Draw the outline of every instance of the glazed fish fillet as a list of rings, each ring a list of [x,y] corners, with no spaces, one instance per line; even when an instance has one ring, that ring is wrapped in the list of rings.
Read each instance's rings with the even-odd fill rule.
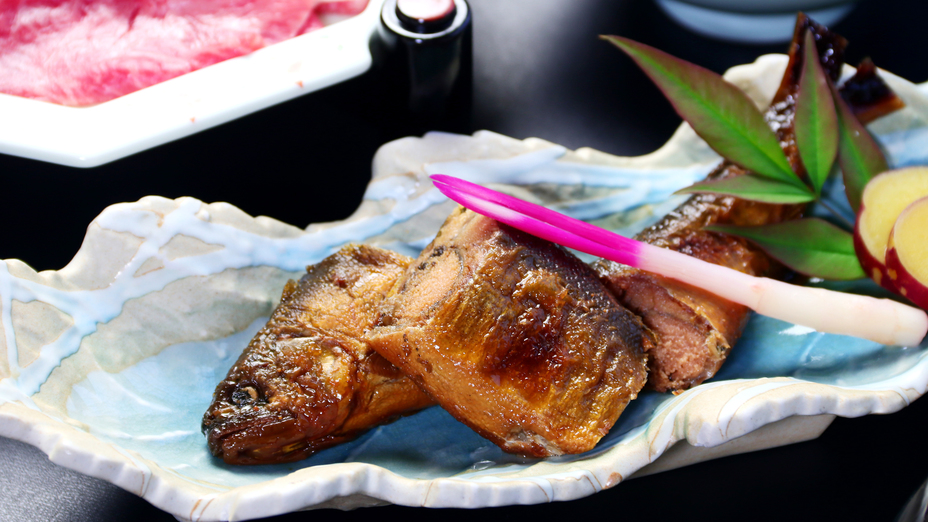
[[[749,317],[749,309],[694,287],[603,259],[594,266],[602,280],[624,306],[642,317],[643,321],[657,335],[658,343],[649,353],[649,387],[662,391],[681,391],[696,385],[713,376],[719,369],[740,335]],[[737,237],[705,231],[703,227],[713,224],[752,226],[779,222],[799,216],[805,207],[798,205],[781,205],[753,202],[731,197],[703,194],[695,195],[652,227],[639,234],[636,239],[753,275],[776,277],[786,272],[760,249]],[[844,39],[800,15],[783,80],[765,116],[777,136],[792,166],[799,172],[804,172],[796,149],[793,119],[798,83],[802,67],[802,39],[807,26],[814,32],[823,67],[833,80],[837,78],[843,62]],[[846,83],[842,93],[862,122],[899,109],[902,104],[876,75],[871,63],[860,67],[858,76]],[[746,170],[725,160],[709,175],[709,179],[721,179],[744,174]]]
[[[653,340],[639,318],[619,305],[588,266],[557,246],[460,207],[449,217],[430,246],[426,248],[389,293],[379,325],[365,335],[373,348],[414,380],[453,416],[509,452],[538,457],[588,451],[603,437],[646,382],[646,353]]]
[[[264,464],[286,462],[302,459],[321,449],[352,439],[369,428],[433,404],[430,398],[396,368],[371,349],[361,336],[377,321],[382,298],[407,268],[412,259],[385,250],[366,246],[348,246],[309,269],[299,282],[289,281],[284,289],[280,304],[265,327],[260,330],[214,393],[214,400],[202,420],[210,451],[230,464]]]

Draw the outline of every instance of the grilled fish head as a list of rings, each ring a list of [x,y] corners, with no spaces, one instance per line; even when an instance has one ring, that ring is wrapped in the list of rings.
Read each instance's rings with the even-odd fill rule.
[[[265,330],[255,337],[244,356],[217,388],[213,403],[205,415],[202,426],[212,453],[230,463],[248,464],[289,462],[302,459],[318,450],[346,439],[332,434],[342,426],[351,409],[350,405],[357,379],[357,365],[353,353],[355,341],[330,335],[320,331],[300,332],[296,335]]]
[[[349,440],[366,430],[432,404],[432,400],[396,368],[376,353],[362,338],[363,333],[376,323],[383,297],[412,260],[382,249],[360,245],[349,245],[317,264],[310,266],[299,282],[290,281],[285,287],[279,305],[264,328],[258,332],[226,377],[217,387],[213,401],[204,416],[202,426],[212,453],[230,464],[269,464],[299,460],[327,447]]]

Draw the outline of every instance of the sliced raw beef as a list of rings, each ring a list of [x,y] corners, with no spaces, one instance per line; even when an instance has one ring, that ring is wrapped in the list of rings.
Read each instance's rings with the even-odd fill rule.
[[[320,13],[358,14],[369,0],[0,0],[0,92],[72,106],[84,106],[103,102],[221,61],[241,55],[321,27]]]

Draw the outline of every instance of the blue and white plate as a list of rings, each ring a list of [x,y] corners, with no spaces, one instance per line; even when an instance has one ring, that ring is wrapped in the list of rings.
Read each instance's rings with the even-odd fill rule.
[[[818,437],[834,417],[894,412],[923,394],[928,386],[928,345],[904,348],[820,333],[764,317],[754,317],[729,360],[715,379],[679,395],[644,392],[594,450],[582,455],[532,460],[507,455],[435,406],[297,463],[254,467],[232,467],[210,456],[199,425],[213,390],[278,301],[283,283],[348,242],[366,242],[414,255],[427,244],[453,206],[428,182],[428,174],[441,172],[488,184],[630,235],[680,203],[670,193],[704,176],[720,159],[685,126],[659,151],[643,157],[621,158],[586,149],[574,151],[537,139],[521,141],[486,132],[468,136],[434,134],[387,143],[375,157],[373,178],[360,209],[345,221],[300,229],[265,217],[254,218],[228,204],[152,197],[108,208],[90,224],[85,241],[71,263],[61,270],[38,273],[17,260],[0,261],[0,434],[36,445],[59,464],[114,483],[184,520],[242,520],[315,507],[353,507],[383,503],[439,507],[472,507],[536,503],[584,497],[633,477],[720,456]],[[873,126],[897,166],[928,161],[928,100],[914,84],[888,77],[909,107]],[[785,56],[768,56],[727,74],[761,103],[773,94],[785,64]],[[873,285],[858,283],[855,290],[877,292]]]

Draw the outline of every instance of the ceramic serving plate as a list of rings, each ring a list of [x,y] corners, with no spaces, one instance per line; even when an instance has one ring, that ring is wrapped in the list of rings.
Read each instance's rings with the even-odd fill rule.
[[[361,74],[370,68],[372,60],[368,42],[376,28],[383,0],[370,0],[366,9],[358,15],[306,34],[261,49],[247,55],[227,60],[103,103],[88,107],[69,107],[0,93],[0,111],[4,116],[4,124],[0,129],[0,153],[18,156],[76,167],[94,167],[204,130],[301,95],[321,89]]]
[[[671,193],[703,176],[720,160],[685,126],[665,146],[647,157],[621,158],[586,149],[574,151],[537,139],[520,141],[484,131],[471,136],[435,134],[388,143],[375,155],[372,179],[360,209],[348,220],[299,229],[266,217],[251,217],[229,204],[152,197],[108,208],[90,224],[84,243],[70,264],[61,270],[37,273],[16,259],[0,263],[0,434],[34,444],[59,464],[114,483],[184,520],[243,520],[316,507],[348,508],[386,503],[435,507],[474,507],[548,502],[584,497],[633,477],[715,457],[818,437],[836,415],[851,417],[899,410],[928,388],[928,346],[898,347],[821,333],[756,315],[722,371],[713,380],[679,395],[643,392],[593,452],[543,460],[507,455],[435,406],[292,465],[231,467],[210,456],[199,425],[213,390],[278,301],[283,284],[348,241],[371,243],[414,256],[428,243],[453,207],[428,181],[428,174],[441,172],[484,183],[627,234],[640,230],[680,202]],[[928,161],[928,101],[914,84],[888,77],[909,107],[873,126],[897,166]],[[749,66],[736,67],[727,75],[760,102],[771,97],[785,64],[784,56],[768,56]],[[853,290],[877,293],[873,285],[858,283]]]

